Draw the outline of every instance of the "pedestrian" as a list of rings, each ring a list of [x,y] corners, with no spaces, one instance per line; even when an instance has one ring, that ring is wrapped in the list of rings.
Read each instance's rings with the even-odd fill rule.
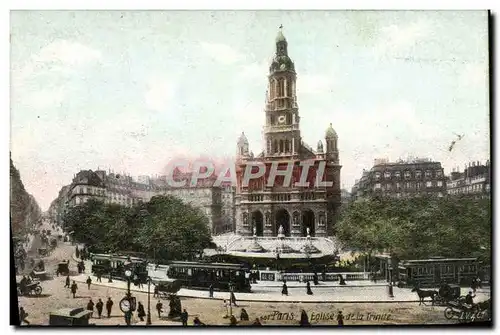
[[[131,312],[130,310],[125,313],[124,312],[124,316],[126,324],[126,325],[130,326],[131,324],[132,314],[132,310]]]
[[[300,326],[310,326],[310,324],[308,316],[304,309],[303,311],[302,309],[301,313],[300,322],[299,321]]]
[[[158,314],[159,319],[161,319],[161,316],[163,305],[160,300],[159,302],[158,300],[158,304],[157,302],[156,307]]]
[[[113,283],[111,274],[110,272],[108,279],[108,283],[112,283],[112,281]]]
[[[318,274],[315,272],[313,275],[313,281],[314,285],[318,285],[319,283],[318,278]]]
[[[262,323],[261,323],[259,318],[256,318],[253,324],[255,326],[262,326]]]
[[[111,298],[112,297],[108,297],[108,299],[106,303],[107,315],[108,319],[109,317],[110,319],[112,307],[114,303],[113,302]]]
[[[89,291],[91,286],[92,281],[90,277],[89,275],[86,281],[86,282],[88,286]]]
[[[154,290],[153,298],[155,298],[155,297],[159,296],[159,289],[157,285],[155,285]]]
[[[26,319],[28,315],[27,311],[26,313],[23,307],[20,307],[19,311],[20,325],[24,324],[23,323],[23,322],[29,325],[30,325],[30,322],[27,320]]]
[[[96,273],[97,281],[98,282],[102,283],[102,278],[101,280],[102,275],[100,271]]]
[[[288,295],[288,290],[287,286],[286,281],[286,280],[283,281],[282,294],[283,295],[289,296]]]
[[[99,297],[97,304],[96,303],[96,307],[98,314],[98,318],[100,319],[102,315],[103,309],[103,305],[104,305],[101,299]]]
[[[338,323],[339,326],[343,326],[344,324],[343,319],[344,321],[344,315],[343,317],[342,311],[339,311],[337,315],[337,319]]]
[[[144,318],[146,315],[144,307],[141,302],[138,302],[137,313],[137,315],[140,320],[140,321],[144,321]]]
[[[226,318],[229,317],[228,312],[228,304],[226,300],[223,301],[223,306],[225,310],[226,314],[225,315]]]
[[[77,288],[78,288],[76,283],[74,280],[71,286],[71,291],[73,295],[73,298],[77,298],[76,297]]]
[[[187,326],[188,317],[188,313],[187,313],[186,309],[184,309],[180,316],[182,323],[183,326]]]
[[[249,317],[245,309],[244,308],[241,310],[240,319],[242,321],[249,321]]]
[[[231,315],[230,318],[230,326],[236,326],[237,324],[237,320],[234,315]]]
[[[213,298],[214,288],[213,289],[213,284],[210,284],[209,289],[209,297],[212,298]]]
[[[306,283],[306,291],[307,295],[313,295],[313,293],[311,289],[310,283],[308,280]]]
[[[87,305],[87,310],[90,311],[91,311],[90,317],[93,317],[94,303],[92,300],[93,299],[90,299]]]
[[[70,288],[70,279],[69,274],[66,278],[65,284],[64,288]]]
[[[238,307],[236,303],[236,300],[234,292],[231,291],[230,296],[230,304],[232,304],[236,307]]]
[[[198,317],[195,317],[193,320],[193,325],[196,326],[204,326],[206,325],[202,322],[200,320]]]

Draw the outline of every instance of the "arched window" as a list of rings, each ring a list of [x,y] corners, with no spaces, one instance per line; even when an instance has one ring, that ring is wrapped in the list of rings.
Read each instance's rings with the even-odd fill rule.
[[[287,97],[293,97],[293,81],[289,81],[287,86]]]
[[[278,97],[283,97],[285,92],[285,80],[283,78],[279,78],[281,79],[278,79]]]
[[[274,142],[274,146],[273,150],[275,154],[276,153],[278,152],[278,142],[275,138]]]
[[[280,142],[279,146],[280,144],[279,149],[280,153],[284,151],[284,144],[283,140],[280,140]]]
[[[289,152],[289,142],[287,138],[285,141],[285,150],[283,151],[288,152]]]

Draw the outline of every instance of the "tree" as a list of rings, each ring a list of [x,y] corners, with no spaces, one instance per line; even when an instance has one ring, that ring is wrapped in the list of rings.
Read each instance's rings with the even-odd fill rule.
[[[101,252],[134,251],[145,252],[150,258],[169,259],[192,259],[204,249],[210,245],[211,238],[208,226],[208,218],[199,210],[187,204],[176,198],[167,196],[155,196],[149,203],[137,205],[131,208],[113,204],[108,204],[92,199],[83,204],[70,208],[63,218],[64,224],[72,230],[74,239],[79,242],[89,245],[93,252]]]
[[[489,199],[476,199],[469,197],[447,197],[441,198],[425,197],[399,199],[377,198],[354,203],[342,213],[337,229],[338,238],[351,248],[371,253],[386,250],[400,259],[423,258],[434,256],[455,257],[478,257],[488,262],[491,248],[491,204]]]
[[[211,239],[210,232],[208,228],[208,218],[198,209],[184,203],[177,198],[169,196],[155,196],[145,206],[142,210],[142,215],[145,222],[139,230],[137,240],[138,244],[144,247],[144,250],[150,255],[154,254],[161,259],[192,259],[198,254],[210,245]]]

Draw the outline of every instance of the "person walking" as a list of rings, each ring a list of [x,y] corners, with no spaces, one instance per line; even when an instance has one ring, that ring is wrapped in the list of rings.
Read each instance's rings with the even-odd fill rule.
[[[226,313],[225,318],[229,317],[228,310],[228,305],[227,300],[224,300],[223,302],[223,306],[225,310]]]
[[[339,326],[343,326],[344,324],[344,317],[342,313],[342,311],[339,311],[337,315],[337,321]]]
[[[102,283],[102,275],[100,271],[99,271],[96,273],[97,281],[98,282]]]
[[[90,299],[87,305],[87,310],[90,311],[91,311],[90,317],[92,318],[93,317],[94,305],[94,301],[93,303],[92,299]]]
[[[66,277],[65,284],[64,288],[70,288],[70,279],[69,275]]]
[[[76,293],[78,288],[76,283],[74,280],[71,286],[71,293],[73,294],[73,298],[76,298]]]
[[[161,319],[161,316],[163,305],[160,300],[159,302],[158,300],[158,303],[156,305],[156,309],[158,313],[158,318]]]
[[[283,295],[289,296],[288,295],[288,290],[287,286],[286,281],[283,281],[282,294]]]
[[[209,297],[212,298],[213,298],[214,291],[213,284],[210,284],[209,289]]]
[[[90,277],[89,275],[86,281],[86,282],[88,286],[89,291],[91,286],[92,281]]]
[[[146,315],[144,307],[141,302],[138,302],[137,313],[137,315],[140,320],[140,321],[144,321],[144,318]]]
[[[234,292],[231,291],[230,296],[230,304],[232,304],[236,307],[238,307],[236,303],[236,298]]]
[[[313,295],[313,293],[311,289],[310,283],[308,280],[306,283],[306,291],[307,295]]]
[[[245,309],[243,308],[242,308],[240,316],[240,320],[243,321],[249,321],[249,317]]]
[[[24,321],[24,323],[28,324],[26,325],[30,325],[30,322],[26,319],[28,315],[27,311],[26,313],[23,307],[20,307],[19,311],[20,325],[22,325]]]
[[[103,303],[101,299],[99,297],[97,304],[96,303],[96,307],[98,314],[98,318],[100,319],[102,315],[103,309],[104,304]]]
[[[107,315],[108,319],[109,317],[110,319],[112,307],[114,303],[113,302],[111,298],[112,297],[108,297],[108,299],[106,303]]]
[[[188,313],[187,313],[186,309],[184,309],[180,316],[182,323],[183,326],[187,326],[188,317]]]

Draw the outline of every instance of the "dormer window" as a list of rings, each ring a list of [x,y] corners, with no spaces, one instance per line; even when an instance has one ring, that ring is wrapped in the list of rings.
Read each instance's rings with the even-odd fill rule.
[[[411,174],[410,171],[405,171],[404,173],[404,177],[405,179],[409,179],[411,178]]]
[[[375,179],[378,180],[381,178],[381,173],[380,172],[376,172],[375,175]]]
[[[428,170],[426,170],[425,173],[425,177],[427,178],[431,178],[432,176],[432,171]]]
[[[391,172],[387,171],[385,172],[384,173],[384,178],[389,179],[391,178]]]
[[[400,171],[396,171],[395,173],[395,177],[398,179],[402,178],[401,177],[401,172]]]
[[[422,176],[422,171],[420,170],[416,170],[415,173],[415,178],[420,179]]]

